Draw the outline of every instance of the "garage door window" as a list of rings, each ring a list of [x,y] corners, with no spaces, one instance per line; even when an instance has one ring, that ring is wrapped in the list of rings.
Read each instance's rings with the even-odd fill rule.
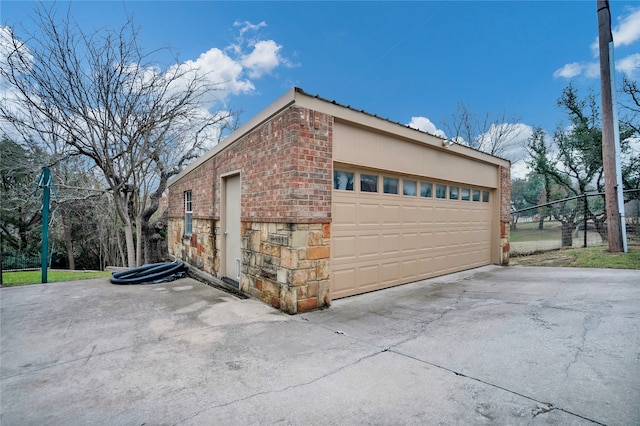
[[[422,197],[426,197],[431,198],[432,196],[432,185],[431,183],[421,182],[420,185],[420,196]]]
[[[436,198],[442,199],[446,199],[446,185],[436,184]]]
[[[416,181],[413,181],[403,180],[403,195],[414,196],[418,195],[417,194],[417,185]]]
[[[470,199],[470,189],[468,188],[462,188],[461,191],[461,200],[465,201],[469,201]]]
[[[378,176],[376,175],[360,174],[360,192],[378,192]]]
[[[489,202],[489,192],[487,191],[483,191],[482,194],[482,201],[485,202]]]
[[[353,191],[354,174],[353,172],[349,172],[334,170],[334,189],[342,190]]]
[[[456,186],[450,186],[449,189],[449,199],[454,200],[458,200],[459,198],[459,188]]]
[[[479,202],[480,200],[480,190],[476,189],[473,189],[472,192],[472,200],[475,202]]]
[[[398,194],[398,182],[399,180],[395,178],[385,177],[384,176],[383,183],[383,189],[384,193],[391,194]]]

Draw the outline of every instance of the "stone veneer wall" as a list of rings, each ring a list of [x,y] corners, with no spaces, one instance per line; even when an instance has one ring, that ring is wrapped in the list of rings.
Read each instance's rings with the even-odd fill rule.
[[[243,255],[240,288],[245,292],[285,312],[292,314],[299,313],[330,305],[330,223],[316,223],[308,224],[243,222],[242,255]]]
[[[505,266],[509,264],[510,240],[510,199],[511,191],[510,168],[506,167],[500,167],[500,192],[501,196],[500,205],[500,248],[501,250],[500,263]]]
[[[216,277],[219,269],[220,258],[216,240],[216,222],[212,219],[192,219],[192,236],[184,236],[184,219],[169,218],[168,222],[169,250],[170,254],[178,257],[182,260]]]

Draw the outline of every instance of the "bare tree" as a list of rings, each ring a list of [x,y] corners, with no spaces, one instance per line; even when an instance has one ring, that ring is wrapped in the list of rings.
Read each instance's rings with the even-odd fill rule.
[[[506,151],[508,143],[517,138],[521,133],[523,129],[519,122],[519,117],[509,117],[504,113],[492,117],[489,113],[483,115],[479,115],[472,111],[471,107],[463,102],[458,102],[456,111],[452,113],[449,121],[443,123],[443,127],[446,133],[453,141],[469,145],[471,147],[496,156],[504,155]]]
[[[130,19],[117,31],[105,29],[86,34],[68,15],[61,19],[57,18],[54,10],[41,7],[35,12],[40,34],[28,34],[28,40],[24,43],[11,32],[3,41],[9,53],[0,71],[0,76],[16,94],[0,106],[0,119],[27,134],[37,134],[44,140],[56,139],[64,141],[64,150],[55,154],[60,158],[78,155],[91,160],[99,171],[105,188],[112,196],[115,208],[124,228],[128,266],[142,264],[143,247],[152,227],[149,222],[158,208],[160,199],[170,178],[218,137],[217,128],[231,121],[234,113],[226,111],[211,113],[205,108],[215,97],[217,86],[196,69],[177,63],[163,67],[151,60],[156,51],[145,53],[137,44],[137,31]]]

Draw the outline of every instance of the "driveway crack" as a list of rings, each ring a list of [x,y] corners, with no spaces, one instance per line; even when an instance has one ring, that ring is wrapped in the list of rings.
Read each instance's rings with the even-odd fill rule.
[[[174,423],[174,426],[195,418],[205,412],[232,405],[238,403],[246,401],[259,396],[281,393],[293,389],[310,385],[340,372],[346,369],[356,365],[363,361],[374,357],[390,350],[390,348],[385,348],[361,357],[350,363],[341,366],[311,380],[287,386],[281,389],[267,390],[259,392],[221,404],[214,405],[198,411],[191,416]]]
[[[596,420],[586,417],[563,408],[553,403],[541,401],[535,398],[490,382],[463,373],[441,365],[421,359],[411,355],[389,348],[388,351],[428,365],[454,374],[461,377],[478,382],[490,387],[498,389],[534,402],[539,406],[532,411],[533,418],[541,414],[556,410],[560,411],[573,416],[586,420],[595,424],[604,426],[605,424]]]
[[[569,376],[569,371],[572,366],[577,363],[580,356],[583,352],[583,349],[586,343],[587,338],[587,334],[592,330],[596,329],[600,325],[601,314],[597,313],[589,313],[585,315],[583,322],[583,330],[582,334],[580,338],[580,342],[576,348],[573,360],[569,363],[565,369],[565,374]]]

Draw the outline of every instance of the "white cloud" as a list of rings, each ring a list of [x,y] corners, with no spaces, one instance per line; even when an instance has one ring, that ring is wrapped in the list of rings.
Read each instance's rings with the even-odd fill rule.
[[[621,19],[619,25],[612,30],[615,47],[628,45],[632,44],[640,39],[640,7],[627,16]]]
[[[517,162],[512,162],[511,167],[511,179],[525,179],[530,170],[528,166],[524,160],[521,160]]]
[[[616,61],[616,69],[621,72],[622,72],[628,77],[634,79],[636,75],[640,73],[640,54],[632,54],[620,60]]]
[[[226,54],[225,52],[217,48],[213,48],[203,53],[195,60],[190,60],[178,65],[183,70],[193,70],[206,77],[210,83],[216,85],[218,90],[214,94],[216,98],[204,100],[212,106],[218,101],[223,102],[230,95],[236,95],[249,93],[256,89],[254,85],[250,80],[244,78],[244,68],[240,62]]]
[[[516,163],[522,160],[528,156],[526,149],[527,142],[533,133],[533,128],[530,126],[523,123],[504,123],[498,127],[502,126],[502,130],[498,130],[498,132],[506,136],[502,148],[502,152],[500,156],[511,161],[512,163]]]
[[[629,8],[626,16],[618,17],[618,25],[611,29],[614,41],[614,46],[618,47],[631,45],[640,40],[640,8]],[[575,62],[567,64],[557,70],[553,74],[554,78],[564,78],[569,79],[583,74],[587,78],[600,78],[599,61],[591,62]],[[639,53],[625,57],[621,60],[616,60],[616,69],[630,76],[634,74],[633,65],[635,60],[635,67],[639,67],[638,60]],[[599,58],[599,47],[598,38],[596,38],[590,47],[595,58]]]
[[[639,40],[640,38],[640,8],[638,9],[628,9],[632,12],[627,16],[618,18],[619,24],[611,29],[614,43],[614,47],[618,47],[630,45]],[[597,36],[594,41],[590,46],[594,56],[597,57],[599,53],[599,41]]]
[[[582,65],[577,62],[573,62],[565,65],[553,73],[554,78],[558,78],[560,77],[569,79],[581,74],[583,70]]]
[[[600,63],[598,62],[591,62],[584,65],[583,64],[584,74],[587,78],[599,78],[600,76]]]
[[[247,21],[235,21],[233,24],[234,27],[239,27],[240,29],[240,36],[242,37],[247,31],[251,31],[255,32],[259,30],[260,28],[265,27],[267,26],[266,22],[263,21],[257,24],[252,24],[251,22]]]
[[[426,117],[412,117],[410,123],[407,125],[410,127],[439,137],[446,138],[445,132],[439,129]]]
[[[256,43],[253,47],[253,51],[241,58],[241,64],[248,69],[249,77],[254,78],[259,78],[266,73],[268,74],[282,62],[279,55],[280,46],[274,40],[264,40]]]

